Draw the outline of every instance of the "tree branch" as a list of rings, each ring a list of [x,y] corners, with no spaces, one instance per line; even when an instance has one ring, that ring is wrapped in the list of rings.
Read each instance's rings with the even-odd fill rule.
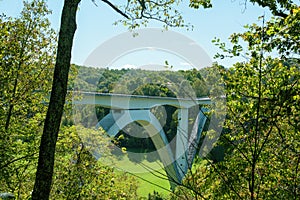
[[[33,156],[38,153],[36,152],[28,155],[27,155],[17,158],[14,159],[7,162],[1,166],[0,165],[0,169],[4,168],[8,166],[13,163],[26,158]]]
[[[107,0],[100,0],[103,2],[107,4],[114,10],[118,13],[122,15],[124,17],[128,19],[130,19],[128,15],[127,15],[122,11],[119,9],[109,1]],[[95,4],[95,0],[91,0],[94,2]]]

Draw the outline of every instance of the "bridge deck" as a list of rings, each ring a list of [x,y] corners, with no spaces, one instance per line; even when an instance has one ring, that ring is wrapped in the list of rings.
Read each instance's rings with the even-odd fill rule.
[[[207,97],[197,98],[181,98],[163,97],[153,96],[131,95],[123,94],[105,93],[83,92],[73,92],[73,104],[83,104],[100,105],[104,107],[108,107],[114,109],[149,109],[156,106],[163,105],[170,105],[179,108],[189,108],[196,105],[207,105],[211,104],[211,100]]]

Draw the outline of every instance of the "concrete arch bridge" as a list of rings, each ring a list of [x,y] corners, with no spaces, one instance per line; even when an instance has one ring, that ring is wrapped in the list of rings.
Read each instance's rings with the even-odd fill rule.
[[[172,187],[181,182],[192,163],[196,153],[196,147],[198,146],[201,134],[207,118],[204,114],[205,108],[200,109],[195,120],[192,130],[189,130],[189,109],[195,106],[211,104],[211,100],[207,97],[203,98],[175,98],[167,97],[145,96],[120,94],[104,93],[81,92],[77,93],[81,96],[78,100],[73,99],[73,104],[98,105],[104,107],[110,108],[110,112],[98,122],[97,127],[101,126],[112,138],[117,135],[119,131],[132,122],[136,122],[145,128],[151,138],[165,169],[167,175]],[[163,106],[168,105],[176,107],[178,110],[178,120],[177,133],[174,139],[177,147],[172,151],[161,124],[157,118],[151,113],[150,109],[157,106]]]

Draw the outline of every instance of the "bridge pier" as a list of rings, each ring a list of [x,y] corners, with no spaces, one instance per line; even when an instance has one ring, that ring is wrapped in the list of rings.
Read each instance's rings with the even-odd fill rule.
[[[179,173],[179,179],[180,183],[181,181],[185,175],[188,169],[187,156],[188,143],[189,133],[188,127],[189,113],[189,109],[187,108],[180,108],[178,111],[178,121],[176,139],[176,148],[175,152],[176,167]]]

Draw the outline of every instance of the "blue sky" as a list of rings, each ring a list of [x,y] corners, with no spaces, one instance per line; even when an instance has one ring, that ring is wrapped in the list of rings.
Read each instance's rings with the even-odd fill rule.
[[[245,0],[228,0],[218,1],[214,1],[214,7],[210,9],[204,9],[194,10],[188,7],[188,0],[179,7],[186,22],[189,22],[194,25],[194,31],[189,31],[177,28],[171,29],[188,37],[198,43],[207,53],[212,59],[218,50],[211,41],[215,36],[226,42],[230,34],[234,32],[239,32],[243,31],[243,25],[250,23],[261,23],[256,19],[265,13],[270,13],[265,9],[261,8],[248,3],[246,10],[241,3]],[[107,40],[119,34],[127,31],[127,28],[120,25],[114,27],[113,23],[122,17],[104,3],[98,2],[98,8],[93,4],[91,0],[82,0],[78,13],[77,20],[78,27],[75,37],[72,56],[72,63],[82,65],[88,56],[94,49]],[[22,0],[2,0],[0,3],[0,13],[4,13],[8,15],[16,16],[22,8]],[[60,16],[63,4],[63,0],[53,0],[48,2],[48,4],[53,13],[50,18],[53,28],[57,31],[59,30]],[[230,66],[236,60],[218,60],[218,62],[226,66]],[[131,55],[131,57],[123,60],[121,65],[132,64],[127,61],[135,57]],[[150,27],[162,27],[162,25],[158,23],[151,23]],[[184,62],[178,60],[178,63],[184,64]],[[140,58],[141,55],[135,56]]]

